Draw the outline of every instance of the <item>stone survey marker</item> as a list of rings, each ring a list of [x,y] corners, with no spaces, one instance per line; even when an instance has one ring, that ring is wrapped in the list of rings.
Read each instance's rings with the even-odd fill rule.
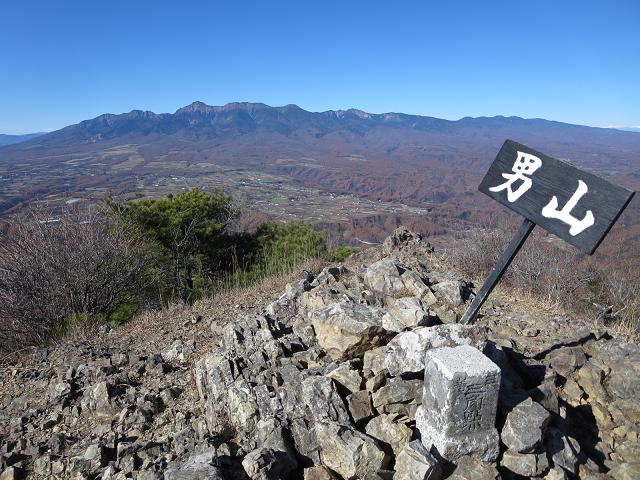
[[[499,449],[499,439],[495,424],[500,378],[500,368],[477,349],[468,345],[454,347],[445,347],[429,350],[426,355],[425,377],[422,404],[416,414],[416,425],[420,432],[423,444],[430,450],[434,447],[441,456],[449,460],[454,460],[469,454],[473,454],[486,461],[496,460]]]

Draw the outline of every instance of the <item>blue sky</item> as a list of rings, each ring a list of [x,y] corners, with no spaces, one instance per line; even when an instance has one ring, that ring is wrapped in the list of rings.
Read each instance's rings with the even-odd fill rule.
[[[640,2],[636,0],[436,1],[232,1],[222,2],[114,0],[5,1],[0,6],[0,133],[20,133],[56,129],[104,113],[119,113],[135,109],[170,112],[197,99],[216,106],[232,101],[258,101],[273,105],[295,103],[311,111],[356,107],[369,112],[397,111],[454,119],[469,116],[513,115],[544,118],[596,126],[640,126],[640,48],[638,37]]]

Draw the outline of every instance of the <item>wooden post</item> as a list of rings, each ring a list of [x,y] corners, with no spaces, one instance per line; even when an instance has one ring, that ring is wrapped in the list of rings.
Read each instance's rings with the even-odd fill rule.
[[[532,231],[536,224],[530,220],[525,218],[521,226],[512,239],[474,299],[471,305],[465,313],[459,323],[466,324],[473,323],[480,309],[497,283]]]

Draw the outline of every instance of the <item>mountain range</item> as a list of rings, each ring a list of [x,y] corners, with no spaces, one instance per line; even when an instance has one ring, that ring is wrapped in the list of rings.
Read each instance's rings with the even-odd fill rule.
[[[636,147],[640,144],[640,137],[616,129],[589,127],[539,119],[525,119],[518,117],[467,117],[454,121],[425,116],[396,113],[371,114],[357,109],[309,112],[295,105],[273,107],[260,103],[230,103],[223,106],[209,106],[199,101],[178,109],[174,114],[136,110],[118,115],[105,114],[47,134],[32,134],[24,136],[7,136],[22,141],[34,138],[29,147],[36,145],[54,147],[101,142],[113,140],[161,136],[194,141],[264,133],[275,134],[291,138],[309,136],[319,139],[338,133],[365,138],[374,133],[390,140],[398,133],[431,134],[463,140],[469,137],[498,137],[507,132],[533,139],[544,135],[546,142],[561,142],[567,144],[580,142],[621,144]]]

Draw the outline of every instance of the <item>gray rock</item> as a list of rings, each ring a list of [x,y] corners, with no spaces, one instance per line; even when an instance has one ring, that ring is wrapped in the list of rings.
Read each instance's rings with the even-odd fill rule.
[[[86,448],[84,453],[83,458],[89,462],[97,464],[101,466],[105,466],[108,460],[106,449],[101,445],[97,444],[93,444]]]
[[[335,360],[347,360],[361,355],[368,350],[385,343],[389,337],[389,333],[382,327],[382,310],[364,304],[338,303],[310,312],[309,317],[314,328],[318,344]]]
[[[348,395],[346,399],[349,411],[353,420],[356,424],[373,416],[373,409],[370,394],[368,390],[362,390]]]
[[[295,469],[297,465],[296,460],[288,441],[285,437],[285,433],[283,428],[279,422],[272,418],[259,421],[256,427],[257,433],[257,441],[260,446],[272,449],[277,455],[279,466],[277,471],[280,471],[288,465],[293,465],[290,469]]]
[[[403,423],[398,423],[394,421],[399,415],[393,414],[383,414],[373,418],[366,424],[365,432],[372,437],[382,442],[382,446],[389,445],[386,450],[388,454],[398,455],[403,448],[407,445],[412,435],[412,430]]]
[[[41,477],[49,478],[51,473],[51,457],[48,455],[43,455],[36,458],[33,463],[33,470],[35,474]]]
[[[307,348],[315,344],[315,332],[312,327],[305,318],[301,317],[296,317],[293,323],[292,327],[293,333],[299,337]]]
[[[494,464],[492,464],[480,461],[472,456],[464,456],[459,459],[456,464],[456,468],[452,475],[446,478],[448,480],[500,480],[501,478]]]
[[[436,348],[427,352],[424,389],[422,404],[416,415],[416,425],[421,434],[423,444],[430,450],[434,446],[441,456],[448,460],[455,460],[465,455],[473,454],[485,461],[492,461],[497,458],[499,450],[499,440],[495,425],[496,412],[500,382],[500,370],[495,364],[478,350],[470,346]]]
[[[136,476],[136,480],[161,480],[164,478],[162,474],[161,473],[150,470],[144,470],[142,471],[138,471]]]
[[[501,432],[501,437],[502,441],[508,448],[521,453],[529,453],[533,452],[541,446],[544,434],[551,417],[550,413],[538,403],[534,402],[531,398],[528,398],[516,406],[507,416],[506,422]]]
[[[317,421],[332,421],[342,423],[349,423],[349,417],[342,399],[339,395],[332,380],[323,376],[309,377],[302,382],[302,397],[312,417]]]
[[[353,369],[349,363],[343,363],[333,370],[329,372],[326,376],[332,379],[347,390],[352,393],[360,390],[362,386],[363,380],[359,370]]]
[[[386,330],[394,332],[399,332],[409,328],[413,328],[419,326],[425,326],[429,324],[429,315],[423,308],[422,303],[416,297],[403,297],[395,300],[388,308],[382,319],[382,325]]]
[[[55,378],[51,380],[49,385],[48,394],[49,398],[54,401],[60,401],[64,399],[69,396],[73,388],[72,384],[59,378]]]
[[[391,376],[397,376],[407,373],[413,373],[422,372],[425,367],[424,359],[427,351],[434,348],[464,345],[469,345],[473,344],[472,335],[473,331],[471,327],[457,324],[441,325],[429,327],[419,327],[412,330],[400,333],[385,346],[366,352],[364,358],[364,372],[370,371],[374,374],[386,368]]]
[[[401,278],[405,287],[405,290],[413,296],[419,299],[426,298],[429,294],[433,295],[429,288],[425,283],[421,277],[415,272],[411,270],[406,270],[402,273]]]
[[[560,467],[555,467],[550,469],[544,477],[545,480],[567,480],[568,478],[566,471]],[[616,478],[618,477],[614,477],[612,478]]]
[[[445,301],[452,306],[460,306],[463,302],[462,291],[464,284],[457,280],[447,280],[434,284],[431,288],[436,296],[440,299]]]
[[[375,293],[385,296],[392,296],[404,292],[406,288],[401,278],[401,273],[404,269],[398,266],[393,259],[386,258],[370,265],[365,272],[364,277],[364,284]]]
[[[244,378],[240,377],[227,389],[228,418],[222,420],[227,421],[234,425],[240,431],[249,431],[254,428],[259,419],[259,410],[254,391],[249,383]]]
[[[502,465],[516,474],[528,477],[534,477],[541,476],[549,467],[549,465],[546,453],[519,453],[508,449],[503,455],[501,462]]]
[[[422,401],[423,380],[404,380],[400,378],[391,378],[381,387],[372,394],[372,400],[374,408],[381,413],[400,413],[413,418],[417,407]]]
[[[331,266],[329,267],[325,267],[315,278],[310,284],[313,288],[321,285],[329,285],[339,281],[342,274],[346,272],[345,267],[341,266]]]
[[[396,458],[394,480],[440,480],[442,477],[442,471],[438,462],[434,456],[433,457],[419,440],[414,440],[404,446]]]
[[[285,290],[278,299],[270,303],[265,309],[266,315],[273,319],[277,319],[280,314],[295,312],[297,303],[304,294],[312,288],[311,283],[314,280],[312,275],[306,271],[304,279],[286,285]]]
[[[314,426],[314,422],[301,418],[297,418],[289,421],[289,430],[293,442],[293,446],[302,467],[307,467],[320,464],[320,447],[318,443]]]
[[[382,249],[385,254],[389,255],[396,249],[403,246],[412,245],[419,246],[422,241],[422,237],[418,234],[412,232],[403,226],[400,226],[389,236],[383,241]]]
[[[560,430],[554,427],[548,427],[545,437],[545,443],[546,449],[551,458],[554,465],[561,467],[570,473],[575,475],[578,470],[579,457],[581,450],[577,441]]]
[[[332,423],[319,422],[315,426],[315,432],[320,449],[320,456],[322,463],[340,475],[346,480],[352,480],[377,475],[377,472],[387,466],[389,459],[374,439],[355,430],[349,426]]]
[[[83,401],[86,407],[95,412],[96,415],[100,417],[110,417],[115,414],[115,410],[110,400],[110,386],[106,381],[102,381],[93,387],[89,387],[85,392],[83,397]]]
[[[303,480],[336,480],[335,476],[327,467],[323,466],[315,466],[310,468],[306,468],[303,473]]]
[[[195,433],[191,426],[187,426],[187,427],[180,430],[174,434],[173,439],[173,451],[178,455],[182,455],[186,453],[194,450],[195,446]]]
[[[213,480],[224,480],[225,476],[219,467],[212,464],[215,457],[215,449],[212,447],[201,453],[194,454],[184,459],[176,460],[169,463],[164,473],[164,480],[200,480],[204,479]]]
[[[553,350],[549,355],[548,358],[550,365],[554,370],[565,377],[567,377],[572,373],[583,365],[586,361],[586,356],[582,349],[578,347],[565,347]]]
[[[271,480],[281,478],[296,468],[297,464],[294,457],[287,451],[266,447],[260,447],[246,455],[242,462],[242,465],[247,475],[253,480]]]
[[[336,303],[357,303],[354,295],[343,284],[335,284],[331,285],[322,285],[304,293],[298,301],[300,312],[303,316],[308,316],[309,312]]]
[[[618,480],[636,480],[640,478],[640,463],[636,462],[637,463],[618,463],[614,465],[608,473],[611,478]]]
[[[179,339],[174,341],[171,347],[161,353],[162,357],[164,361],[173,362],[178,362],[182,363],[186,361],[189,355],[194,351],[194,347],[193,342],[184,342]]]

